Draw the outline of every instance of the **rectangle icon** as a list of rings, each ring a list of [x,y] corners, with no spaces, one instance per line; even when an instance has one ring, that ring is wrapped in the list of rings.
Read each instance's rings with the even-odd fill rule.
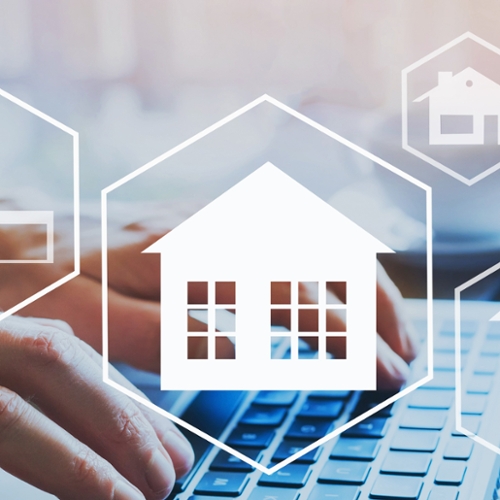
[[[53,211],[0,211],[0,225],[18,225],[45,226],[47,238],[46,254],[45,258],[35,259],[0,259],[0,264],[39,263],[54,263],[54,215]]]

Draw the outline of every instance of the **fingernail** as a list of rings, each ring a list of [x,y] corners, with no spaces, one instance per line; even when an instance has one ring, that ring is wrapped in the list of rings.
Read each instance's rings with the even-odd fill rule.
[[[167,496],[170,492],[175,480],[175,473],[172,464],[162,452],[160,449],[156,449],[154,452],[152,457],[148,464],[146,471],[146,479],[151,490],[158,495],[161,493]]]
[[[144,495],[137,489],[133,486],[123,480],[119,480],[115,487],[114,493],[113,500],[145,500]]]
[[[186,438],[176,431],[168,431],[162,437],[162,443],[168,451],[174,465],[176,472],[180,476],[189,471],[193,464],[194,460],[194,454],[191,446],[189,442]]]

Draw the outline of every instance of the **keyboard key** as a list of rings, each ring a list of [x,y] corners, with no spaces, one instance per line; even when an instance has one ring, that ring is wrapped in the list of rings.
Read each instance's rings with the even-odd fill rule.
[[[290,406],[294,403],[297,396],[297,391],[260,391],[254,400],[253,403],[257,405],[270,406]]]
[[[380,404],[385,402],[388,398],[395,394],[389,391],[375,391],[373,392],[366,392],[362,394],[353,412],[353,416],[356,416],[362,414]],[[374,416],[381,417],[387,417],[392,416],[393,412],[393,404],[391,404],[378,411]]]
[[[280,444],[272,458],[272,462],[280,462],[286,459],[290,456],[298,452],[304,448],[308,443],[296,441],[287,440]],[[294,463],[305,464],[310,464],[315,463],[321,454],[322,450],[322,447],[318,447],[313,450],[307,453],[301,457],[295,460]]]
[[[426,383],[423,387],[425,389],[454,390],[455,386],[455,376],[454,372],[436,371],[432,380]]]
[[[258,482],[259,485],[264,486],[279,486],[291,488],[300,488],[304,486],[310,474],[310,468],[306,465],[291,464],[284,467],[271,475],[262,474]]]
[[[330,430],[332,426],[331,421],[322,421],[312,420],[296,419],[292,424],[288,430],[285,437],[288,439],[306,439],[312,441],[318,439],[326,435]]]
[[[323,468],[318,478],[318,482],[322,483],[339,484],[348,484],[361,485],[365,483],[371,468],[366,462],[332,460],[328,460]]]
[[[248,500],[296,500],[299,495],[299,492],[291,489],[284,488],[262,487],[255,487],[252,492],[248,498]]]
[[[380,447],[379,441],[371,439],[340,438],[333,448],[331,453],[330,458],[335,459],[347,459],[367,461],[371,461],[376,457]]]
[[[420,494],[423,484],[422,480],[412,477],[394,476],[382,475],[377,478],[370,493],[369,497],[373,499],[394,499],[417,500]]]
[[[224,451],[220,451],[216,456],[210,466],[210,470],[215,471],[249,472],[253,472],[254,468],[233,455]],[[242,451],[247,457],[257,461],[258,457],[260,454],[260,450],[256,449],[249,449]]]
[[[469,320],[462,320],[460,325],[461,333],[462,337],[470,337],[474,336],[479,326],[477,321]],[[454,320],[448,320],[444,321],[439,334],[454,337],[455,335],[455,327]]]
[[[190,495],[192,496],[188,497],[188,500],[216,500],[219,498],[225,498],[215,495],[209,495],[211,496],[203,495]]]
[[[389,423],[387,419],[383,418],[369,418],[364,421],[357,424],[341,434],[345,437],[366,438],[381,438],[385,436]]]
[[[314,391],[310,394],[308,399],[324,399],[328,400],[333,399],[347,399],[350,395],[352,391]]]
[[[204,495],[227,496],[234,497],[241,494],[247,482],[247,475],[242,473],[220,472],[207,472],[202,478],[196,487],[194,493],[197,495]]]
[[[447,336],[439,336],[435,339],[434,346],[434,352],[444,352],[455,353],[455,338]],[[471,349],[473,342],[473,338],[467,337],[463,337],[461,340],[461,350],[462,354],[468,353]]]
[[[428,495],[427,500],[457,500],[459,492],[457,488],[445,486],[434,486]]]
[[[472,394],[483,394],[487,395],[491,391],[493,383],[494,378],[492,376],[484,375],[474,375],[467,385],[467,393]]]
[[[447,411],[441,410],[407,409],[401,419],[399,424],[400,428],[417,429],[426,429],[439,430],[443,429],[447,419]]]
[[[246,425],[278,426],[280,426],[284,420],[287,414],[287,410],[283,408],[277,407],[260,408],[250,407],[244,414],[239,423]]]
[[[401,452],[396,452],[390,451],[386,456],[380,470],[382,473],[391,474],[421,476],[425,476],[429,469],[431,462],[431,455],[427,453]]]
[[[451,371],[455,371],[455,357],[454,353],[444,353],[438,352],[434,354],[434,370]],[[461,364],[463,369],[465,365],[465,360],[466,356],[462,355],[462,362]]]
[[[466,466],[463,462],[454,460],[444,460],[439,467],[436,475],[435,482],[436,484],[451,485],[459,486],[463,481],[465,474],[466,470]]]
[[[471,415],[462,415],[462,426],[466,429],[475,434],[477,434],[479,430],[481,423],[481,419],[479,416]],[[452,435],[455,436],[464,436],[461,432],[457,430],[453,430]]]
[[[487,337],[492,338],[494,338],[500,336],[500,322],[489,322],[488,325],[487,333]]]
[[[481,355],[475,365],[474,374],[478,374],[493,375],[496,373],[500,359],[500,357],[494,356],[485,355]]]
[[[307,500],[357,500],[361,491],[355,486],[342,485],[338,485],[333,488],[329,485],[321,484],[317,484],[313,489],[310,494]]]
[[[463,460],[467,460],[470,458],[473,448],[473,441],[465,437],[453,437],[447,444],[443,455],[445,459]]]
[[[306,418],[324,418],[333,420],[338,418],[344,405],[343,401],[339,400],[328,401],[309,399],[304,404],[298,414],[298,416]]]
[[[408,407],[412,408],[431,409],[441,409],[446,410],[450,408],[454,401],[454,393],[450,391],[440,390],[431,390],[433,391],[417,389],[415,392],[410,395]]]
[[[262,449],[268,447],[274,436],[274,431],[259,428],[243,427],[237,427],[230,435],[226,443],[231,446],[236,447],[245,447]]]
[[[438,444],[440,435],[440,431],[424,430],[402,429],[397,431],[393,438],[391,445],[391,450],[400,451],[434,452]]]
[[[494,355],[500,355],[500,339],[496,338],[487,338],[484,343],[481,349],[481,354]]]
[[[487,402],[487,398],[485,395],[473,394],[466,394],[462,399],[462,404],[461,411],[463,415],[482,415],[486,407]]]

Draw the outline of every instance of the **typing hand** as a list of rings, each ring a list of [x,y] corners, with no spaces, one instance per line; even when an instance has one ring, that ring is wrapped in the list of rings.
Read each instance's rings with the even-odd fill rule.
[[[139,405],[117,391],[102,384],[101,357],[87,345],[74,336],[68,326],[61,321],[10,317],[0,323],[0,467],[26,481],[65,500],[107,499],[112,500],[162,500],[170,491],[176,478],[186,473],[192,465],[193,454],[188,442],[170,421]],[[112,377],[138,393],[135,388],[116,372]]]

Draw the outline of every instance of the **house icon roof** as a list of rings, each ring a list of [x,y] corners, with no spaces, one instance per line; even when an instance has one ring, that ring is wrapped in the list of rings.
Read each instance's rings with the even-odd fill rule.
[[[444,105],[449,104],[451,108],[447,111],[453,114],[453,109],[460,113],[468,111],[472,114],[500,114],[500,85],[472,68],[468,67],[455,75],[451,72],[438,72],[438,85],[414,100],[417,104],[428,98],[434,99],[440,102]]]
[[[214,267],[214,263],[219,262],[234,272],[243,266],[243,273],[247,266],[242,264],[242,252],[262,266],[273,265],[273,274],[290,275],[290,269],[296,268],[298,255],[308,255],[312,245],[318,266],[324,266],[326,259],[338,258],[353,263],[353,254],[393,253],[391,249],[275,166],[268,162],[228,190],[212,202],[143,251],[147,253],[167,253],[180,258],[195,272],[207,273],[206,266]],[[307,267],[317,267],[311,261]]]
[[[491,321],[500,321],[500,311],[494,315],[490,320]]]
[[[144,252],[161,254],[161,281],[162,389],[179,390],[238,390],[275,390],[330,389],[335,379],[335,388],[353,390],[374,390],[376,386],[376,253],[393,253],[391,249],[275,166],[267,162],[149,247]],[[345,282],[347,287],[346,306],[349,310],[346,330],[337,334],[348,339],[347,358],[331,363],[320,351],[308,377],[303,377],[302,366],[293,346],[291,357],[284,365],[280,364],[280,377],[269,377],[280,361],[270,358],[271,306],[270,285],[274,282],[289,282],[292,288],[299,282],[316,282],[319,290],[315,314],[318,318],[318,329],[308,335],[316,335],[321,342],[326,342],[327,331],[325,322],[327,306],[326,285],[328,281]],[[190,307],[201,308],[207,312],[207,341],[211,346],[214,333],[213,313],[218,313],[210,291],[202,306],[191,306],[188,300],[188,283],[203,282],[209,287],[223,281],[235,283],[237,297],[233,305],[222,306],[234,311],[237,319],[234,329],[236,355],[234,360],[218,359],[209,353],[205,359],[188,359],[186,347],[190,332],[185,314]],[[293,318],[299,308],[296,292],[292,292],[290,310]],[[172,373],[198,373],[202,369],[204,377],[172,377]],[[289,335],[295,338],[299,336],[298,323],[292,320]]]

